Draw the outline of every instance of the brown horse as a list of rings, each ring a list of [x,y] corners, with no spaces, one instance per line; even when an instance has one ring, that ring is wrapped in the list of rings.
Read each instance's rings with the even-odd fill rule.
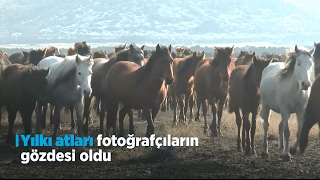
[[[184,121],[182,122],[186,123],[186,115],[189,105],[190,111],[190,121],[192,121],[193,117],[193,100],[194,78],[194,74],[198,63],[204,59],[205,54],[203,51],[198,57],[195,51],[192,55],[182,59],[178,58],[174,59],[173,64],[173,71],[175,79],[175,81],[170,87],[172,102],[172,106],[174,115],[173,120],[174,125],[177,125],[176,113],[177,109],[177,101],[178,101],[180,109],[179,121]]]
[[[155,51],[149,59],[146,65],[142,66],[129,62],[120,61],[112,66],[106,76],[106,94],[108,98],[107,111],[107,132],[108,136],[112,125],[114,133],[119,103],[123,105],[119,112],[119,118],[120,136],[124,135],[123,121],[126,114],[133,109],[143,109],[145,115],[148,123],[146,134],[147,137],[154,133],[154,120],[167,93],[166,86],[172,84],[174,80],[172,68],[172,64],[173,60],[171,54],[171,44],[168,48],[158,44]],[[130,122],[131,126],[129,128],[130,134],[134,134],[133,123],[133,119],[130,118]]]
[[[9,125],[8,134],[6,142],[9,143],[14,141],[13,132],[14,120],[15,122],[17,112],[20,112],[25,132],[25,134],[31,134],[32,116],[38,98],[45,98],[46,92],[47,81],[46,77],[49,71],[50,70],[40,69],[34,66],[30,65],[12,64],[7,67],[3,72],[0,82],[1,92],[0,90],[1,100],[1,108],[5,105],[8,113],[8,119]]]
[[[320,43],[318,43],[314,42],[314,51],[313,56],[315,71],[315,77],[319,76],[317,75],[320,74]]]
[[[23,51],[22,52],[18,52],[11,54],[8,58],[12,65],[13,64],[23,64],[27,62],[29,54],[29,52]]]
[[[90,98],[85,98],[84,109],[84,116],[86,120],[84,127],[84,133],[88,134],[87,124],[89,118],[90,120],[90,115],[91,111],[90,106],[92,98],[93,97],[95,97],[97,103],[99,104],[100,102],[100,110],[101,111],[97,110],[100,115],[100,134],[104,134],[104,130],[103,124],[104,126],[105,106],[105,101],[106,101],[104,97],[105,83],[105,78],[107,73],[112,66],[119,61],[129,61],[135,63],[139,65],[143,65],[144,55],[143,53],[144,45],[142,47],[138,47],[134,44],[131,44],[129,48],[130,49],[124,49],[120,51],[114,56],[109,60],[105,61],[106,59],[102,61],[98,62],[97,63],[97,59],[92,67],[93,73],[91,81],[92,95]],[[129,117],[133,117],[133,114],[129,114]]]
[[[237,59],[235,63],[235,65],[236,67],[242,65],[250,65],[252,62],[254,55],[255,57],[255,52],[252,52],[254,53],[243,51],[245,52],[240,53],[240,54]]]
[[[212,123],[210,127],[212,134],[210,135],[215,136],[222,135],[220,127],[223,107],[225,103],[227,96],[228,80],[232,70],[235,68],[235,60],[231,57],[234,50],[234,46],[225,48],[219,47],[215,47],[216,51],[216,56],[212,59],[205,59],[199,63],[196,69],[194,79],[194,83],[196,94],[197,105],[198,109],[197,111],[196,118],[199,119],[199,110],[202,104],[205,127],[204,125],[204,132],[207,133],[208,132],[207,117],[207,108],[206,99],[211,107],[213,118]],[[216,116],[218,116],[218,126],[217,121]],[[217,109],[216,104],[218,104],[218,112]]]
[[[268,61],[262,57],[254,56],[251,65],[242,65],[238,66],[232,71],[229,82],[229,113],[234,113],[236,117],[236,122],[238,129],[237,147],[238,151],[245,150],[245,154],[256,154],[254,146],[254,141],[256,126],[256,120],[260,99],[260,95],[259,88],[262,75],[262,71],[271,63],[273,59],[271,57]],[[243,120],[242,139],[240,136],[240,132],[242,123],[242,119],[240,115],[240,109],[241,109]],[[250,113],[252,113],[252,120],[250,125],[249,116]],[[251,144],[250,142],[249,131],[251,128]],[[242,143],[242,149],[241,146],[241,141]]]
[[[95,51],[93,54],[93,59],[98,58],[102,58],[109,59],[108,56],[105,51],[100,51],[102,50],[98,51]]]
[[[320,92],[320,76],[317,76],[316,80],[313,83],[307,105],[305,111],[303,124],[299,140],[299,147],[297,153],[298,155],[302,155],[304,153],[308,143],[308,138],[310,129],[317,123],[320,125]]]
[[[122,45],[116,46],[114,48],[114,51],[108,54],[108,57],[109,59],[116,55],[116,53],[120,52],[119,51],[127,49],[126,44]]]

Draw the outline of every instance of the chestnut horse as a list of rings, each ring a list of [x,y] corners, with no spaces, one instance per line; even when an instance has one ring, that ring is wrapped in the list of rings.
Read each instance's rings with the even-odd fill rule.
[[[171,44],[168,49],[167,47],[157,44],[155,53],[153,52],[146,65],[140,66],[134,63],[122,61],[118,62],[112,66],[106,76],[106,94],[108,98],[107,107],[107,135],[109,135],[111,125],[113,128],[114,133],[119,103],[123,105],[119,112],[119,118],[120,136],[124,136],[124,130],[123,123],[125,115],[134,109],[143,109],[143,111],[148,123],[146,134],[147,137],[154,133],[154,120],[160,109],[160,106],[167,94],[167,90],[166,85],[172,84],[174,80],[172,67]],[[130,122],[129,133],[134,135],[133,120],[131,117]]]
[[[88,135],[88,120],[90,116],[91,111],[90,106],[92,98],[93,97],[95,97],[97,105],[98,104],[100,104],[100,108],[101,108],[99,112],[100,116],[100,133],[102,134],[104,133],[103,128],[105,112],[105,101],[104,97],[105,81],[104,81],[107,73],[112,66],[119,61],[128,61],[133,62],[141,66],[143,65],[144,55],[143,51],[144,47],[144,45],[140,47],[136,46],[135,44],[131,44],[128,49],[124,49],[120,51],[114,56],[109,60],[105,59],[104,61],[97,62],[97,59],[96,61],[92,68],[93,72],[91,84],[92,90],[92,96],[88,98],[85,98],[84,109],[84,116],[86,120],[85,123],[84,128],[84,133]],[[133,114],[129,114],[129,117],[133,117]]]
[[[244,150],[246,155],[252,154],[256,154],[254,146],[254,141],[256,126],[256,119],[259,105],[260,101],[260,94],[259,89],[262,73],[265,67],[267,67],[271,63],[273,59],[271,58],[268,60],[264,59],[263,57],[253,56],[253,62],[249,65],[242,65],[238,66],[232,71],[229,82],[229,113],[234,113],[236,117],[236,123],[238,128],[237,149],[239,151]],[[240,133],[242,122],[243,117],[243,121],[242,138],[240,137]],[[252,113],[251,125],[249,119],[249,114]],[[250,142],[249,131],[251,128],[251,144]],[[242,117],[241,119],[240,112],[240,108],[242,113]],[[242,149],[241,146],[241,140],[242,142]]]
[[[186,115],[189,105],[190,111],[190,122],[192,121],[193,117],[193,99],[194,79],[194,75],[197,65],[200,61],[204,59],[205,53],[203,52],[198,56],[195,51],[192,55],[185,58],[178,58],[174,59],[173,64],[173,71],[175,79],[175,81],[169,88],[171,92],[172,103],[173,113],[174,113],[173,122],[174,125],[177,125],[176,113],[177,109],[177,102],[178,100],[180,110],[179,121],[184,121],[182,122],[186,123]]]
[[[208,132],[207,117],[207,108],[206,99],[211,107],[213,118],[212,123],[210,127],[212,134],[210,135],[215,136],[222,135],[220,127],[223,108],[227,97],[228,80],[232,70],[235,68],[235,60],[231,57],[234,50],[234,46],[224,48],[220,47],[215,47],[216,51],[216,56],[212,59],[205,59],[199,63],[196,69],[194,79],[194,86],[196,93],[196,97],[198,109],[197,111],[196,118],[199,119],[199,111],[201,104],[204,118],[204,132],[207,133]],[[218,116],[218,126],[217,121],[216,116]],[[218,104],[218,112],[217,109],[216,104]]]

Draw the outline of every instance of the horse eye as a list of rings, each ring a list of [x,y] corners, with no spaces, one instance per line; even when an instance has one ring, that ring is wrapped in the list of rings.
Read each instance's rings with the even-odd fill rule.
[[[79,75],[82,75],[80,74],[82,73],[78,72]]]

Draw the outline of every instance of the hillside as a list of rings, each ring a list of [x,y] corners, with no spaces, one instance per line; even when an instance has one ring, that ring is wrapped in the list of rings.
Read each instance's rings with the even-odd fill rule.
[[[155,44],[155,43],[192,45],[199,44],[267,42],[278,45],[288,45],[295,44],[308,45],[314,42],[319,34],[320,24],[314,19],[316,12],[311,12],[306,9],[282,0],[257,1],[241,0],[226,0],[222,1],[192,0],[179,1],[171,0],[164,1],[150,0],[111,1],[107,0],[79,0],[75,1],[67,0],[48,0],[44,1],[32,0],[3,0],[2,7],[0,43],[4,44],[13,43],[26,43],[31,44],[60,42],[68,43],[80,40],[85,40],[96,43],[123,42],[148,43]]]

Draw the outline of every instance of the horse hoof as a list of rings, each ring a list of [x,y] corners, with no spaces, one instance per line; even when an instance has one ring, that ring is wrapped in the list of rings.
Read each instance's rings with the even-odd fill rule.
[[[248,156],[252,155],[251,154],[251,149],[246,149],[245,151],[245,155]]]
[[[285,155],[281,155],[281,157],[283,160],[283,161],[287,162],[291,162],[291,156],[288,154],[283,154]]]
[[[261,155],[262,157],[263,158],[269,158],[269,153],[264,152],[263,151]]]
[[[242,152],[242,147],[241,146],[237,146],[237,150],[238,152]]]
[[[297,149],[293,148],[290,148],[290,154],[295,155],[297,153]]]
[[[216,132],[212,132],[211,135],[213,137],[219,137],[218,133]]]

